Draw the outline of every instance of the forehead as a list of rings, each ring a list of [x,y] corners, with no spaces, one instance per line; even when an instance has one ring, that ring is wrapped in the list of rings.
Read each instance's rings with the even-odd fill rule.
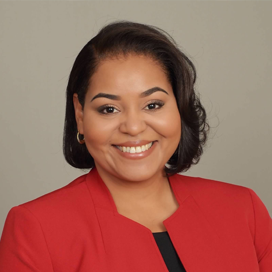
[[[121,94],[132,94],[139,93],[156,86],[165,89],[172,89],[166,73],[160,64],[149,56],[139,55],[130,55],[126,56],[121,56],[106,59],[100,62],[96,71],[91,77],[88,92],[95,94],[99,92],[103,92],[114,93],[118,92]]]

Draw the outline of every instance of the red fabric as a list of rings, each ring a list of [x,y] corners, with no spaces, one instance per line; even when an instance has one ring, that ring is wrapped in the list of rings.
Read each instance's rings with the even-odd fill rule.
[[[97,170],[93,169],[90,173],[77,179],[65,187],[32,201],[11,209],[7,217],[0,244],[0,272],[7,272],[110,272],[154,272],[167,272],[166,267],[150,230],[143,226],[119,214],[108,190],[98,174]],[[187,272],[272,272],[272,221],[264,205],[255,193],[251,190],[243,187],[205,179],[176,175],[169,178],[175,196],[180,205],[177,211],[170,217],[163,222]]]

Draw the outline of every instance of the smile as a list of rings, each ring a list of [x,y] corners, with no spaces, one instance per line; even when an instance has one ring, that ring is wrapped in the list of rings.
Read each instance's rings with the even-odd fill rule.
[[[150,143],[145,145],[139,146],[128,147],[122,146],[116,146],[121,152],[128,153],[139,153],[147,151],[149,149],[150,149],[154,142],[150,142]]]

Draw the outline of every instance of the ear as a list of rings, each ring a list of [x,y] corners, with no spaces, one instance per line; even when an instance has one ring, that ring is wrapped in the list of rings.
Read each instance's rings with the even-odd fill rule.
[[[78,94],[74,93],[73,96],[73,101],[75,113],[75,117],[76,119],[78,132],[81,134],[84,134],[83,125],[83,111],[82,106],[79,101],[78,96]]]

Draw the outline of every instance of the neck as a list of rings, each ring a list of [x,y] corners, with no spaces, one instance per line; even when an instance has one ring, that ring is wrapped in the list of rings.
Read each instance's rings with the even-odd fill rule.
[[[174,213],[178,207],[178,203],[176,200],[166,176],[157,172],[156,176],[150,177],[149,179],[136,181],[119,179],[117,176],[111,175],[107,172],[103,172],[103,169],[97,169],[100,176],[109,190],[111,194],[117,210],[119,214],[128,218],[144,226],[154,232],[166,231],[163,221]]]
[[[153,176],[148,179],[139,181],[135,181],[125,180],[110,174],[104,171],[98,165],[97,170],[102,179],[109,190],[117,207],[117,208],[126,205],[132,207],[144,205],[145,207],[148,205],[153,205],[157,202],[161,202],[166,194],[171,194],[171,189],[167,178],[164,174],[164,170],[160,171]]]

